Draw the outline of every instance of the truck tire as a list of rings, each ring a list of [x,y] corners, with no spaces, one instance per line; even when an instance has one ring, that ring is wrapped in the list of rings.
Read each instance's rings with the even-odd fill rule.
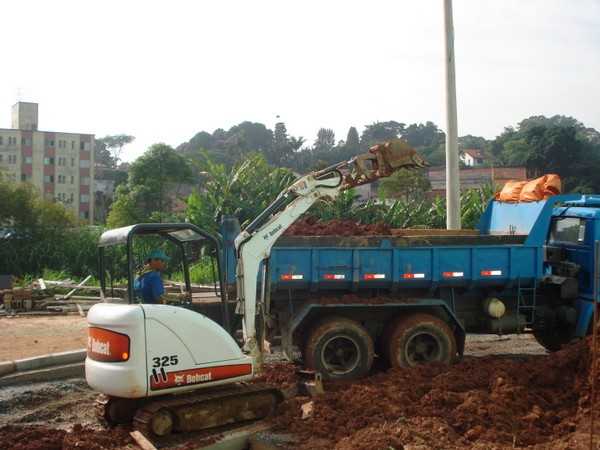
[[[537,330],[533,331],[534,337],[538,343],[549,351],[554,352],[560,350],[563,345],[572,341],[575,337],[571,331],[564,329],[561,327],[554,330],[547,329],[543,330]]]
[[[303,360],[308,369],[320,372],[324,379],[335,380],[353,380],[366,376],[372,365],[374,357],[374,346],[372,338],[364,327],[355,321],[341,316],[335,316],[322,319],[316,322],[304,339],[303,352]]]
[[[456,338],[450,326],[438,318],[429,314],[419,313],[405,317],[394,323],[394,328],[389,335],[386,345],[390,364],[396,368],[408,368],[433,361],[437,361],[448,364],[456,354]]]

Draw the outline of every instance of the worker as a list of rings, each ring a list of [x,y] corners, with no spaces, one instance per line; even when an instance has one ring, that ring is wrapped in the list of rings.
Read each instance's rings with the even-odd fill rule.
[[[134,290],[140,297],[141,303],[160,304],[167,304],[167,299],[164,294],[164,288],[162,278],[160,272],[164,271],[166,264],[171,258],[165,255],[163,251],[159,249],[152,249],[147,256],[147,263],[138,273],[134,283]]]

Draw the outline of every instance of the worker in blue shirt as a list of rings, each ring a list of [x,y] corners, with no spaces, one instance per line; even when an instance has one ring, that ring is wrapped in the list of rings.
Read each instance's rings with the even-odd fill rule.
[[[163,282],[160,272],[164,271],[166,264],[171,258],[165,255],[163,251],[159,249],[152,249],[147,256],[147,263],[138,273],[134,283],[134,289],[141,298],[141,303],[158,304],[166,304],[167,300],[164,289]]]

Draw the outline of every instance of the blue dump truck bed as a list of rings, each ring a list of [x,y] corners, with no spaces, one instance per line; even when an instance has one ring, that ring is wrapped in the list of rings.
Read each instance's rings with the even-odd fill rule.
[[[507,288],[522,284],[533,284],[542,276],[543,250],[540,245],[524,245],[526,236],[482,236],[427,236],[345,237],[283,237],[272,250],[269,262],[271,291],[286,289],[305,289],[313,292],[342,289],[354,292],[366,289],[383,289],[391,292],[399,290],[416,288],[432,290],[442,287],[488,287]]]

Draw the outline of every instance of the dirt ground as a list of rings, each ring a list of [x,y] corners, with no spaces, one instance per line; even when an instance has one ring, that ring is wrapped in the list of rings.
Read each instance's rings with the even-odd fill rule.
[[[86,319],[78,314],[51,315],[41,314],[25,314],[21,313],[16,316],[0,316],[0,357],[0,361],[20,359],[60,352],[85,348],[87,324]]]
[[[274,433],[291,436],[286,448],[305,449],[499,449],[520,448],[543,449],[577,449],[600,448],[600,434],[590,437],[591,402],[590,359],[591,348],[588,341],[579,341],[554,354],[548,354],[527,334],[504,336],[468,336],[466,356],[454,365],[432,365],[401,371],[379,367],[368,378],[352,383],[331,382],[325,383],[325,393],[315,398],[296,397],[282,403],[265,422],[271,426]],[[94,404],[97,394],[89,389],[83,379],[75,378],[44,383],[0,387],[0,449],[63,449],[138,448],[125,428],[112,429],[110,433],[96,414]],[[0,336],[5,344],[0,347],[1,360],[5,360],[83,348],[85,344],[85,319],[76,314],[50,316],[19,316],[11,319],[0,317]],[[281,363],[275,356],[257,378],[285,389],[297,380],[298,365]],[[204,437],[191,434],[166,440],[152,439],[157,448],[197,448],[205,442]],[[301,420],[301,405],[314,401],[314,416]],[[595,416],[600,411],[596,401]]]

